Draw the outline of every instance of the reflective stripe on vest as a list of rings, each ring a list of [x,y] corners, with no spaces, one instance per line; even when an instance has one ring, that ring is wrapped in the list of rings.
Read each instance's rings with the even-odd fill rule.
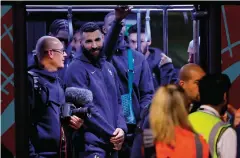
[[[197,134],[195,134],[195,138],[196,150],[196,158],[203,158],[203,149],[202,144],[199,138],[199,135]]]
[[[212,129],[211,133],[210,133],[208,142],[211,154],[214,153],[215,141],[215,137],[220,129],[225,125],[227,125],[223,122],[219,122],[216,124],[215,125]]]
[[[222,134],[221,131],[229,127],[230,125],[231,124],[227,124],[221,121],[221,119],[215,116],[201,111],[197,111],[189,115],[189,120],[191,123],[195,131],[204,137],[204,138],[208,143],[210,148],[210,152],[213,158],[217,157],[217,142]]]

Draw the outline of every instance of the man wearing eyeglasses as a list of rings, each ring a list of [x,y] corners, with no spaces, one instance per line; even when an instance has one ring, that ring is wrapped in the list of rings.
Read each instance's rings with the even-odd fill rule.
[[[72,57],[70,53],[70,49],[69,52],[67,49],[69,45],[68,36],[69,38],[69,25],[67,20],[65,19],[55,19],[51,24],[49,28],[49,32],[48,35],[56,38],[59,39],[62,44],[64,48],[67,52],[67,57],[66,55],[64,65],[66,66],[62,69],[58,71],[59,75],[60,78],[63,79],[65,71],[65,70],[71,61],[72,59]],[[34,52],[28,54],[28,66],[32,66],[35,62],[36,58],[36,56],[32,54],[35,54],[36,52],[36,50],[32,51]]]
[[[37,63],[29,68],[28,75],[29,73],[28,80],[28,95],[30,111],[30,121],[29,152],[29,158],[53,158],[60,157],[64,158],[66,154],[66,150],[65,135],[62,126],[60,118],[60,108],[65,102],[65,97],[64,90],[58,76],[58,70],[64,68],[64,62],[67,55],[64,49],[63,45],[60,40],[54,37],[48,36],[42,36],[38,41],[36,45],[36,53]],[[66,120],[67,125],[74,129],[79,129],[83,122],[81,119],[75,116],[71,116],[67,122]]]

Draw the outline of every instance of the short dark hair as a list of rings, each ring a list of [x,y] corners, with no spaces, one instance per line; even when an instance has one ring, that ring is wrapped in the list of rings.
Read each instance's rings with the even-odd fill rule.
[[[137,24],[134,24],[136,25],[131,25],[133,26],[129,27],[128,32],[129,35],[133,33],[137,33]],[[145,25],[143,24],[141,24],[141,33],[145,33]]]
[[[92,22],[88,22],[84,24],[83,24],[80,29],[80,33],[82,36],[83,32],[95,32],[93,31],[99,30],[101,33],[101,30],[99,26],[100,25],[95,24],[97,23]]]
[[[104,25],[106,23],[107,19],[111,16],[115,16],[115,11],[111,11],[113,12],[109,12],[106,16],[105,14],[104,21]]]
[[[49,32],[54,36],[56,36],[60,30],[70,31],[69,30],[69,25],[67,20],[65,19],[57,19],[55,20],[51,23],[51,24],[49,28]]]
[[[228,76],[224,74],[206,74],[199,82],[199,88],[200,98],[201,104],[208,104],[216,106],[222,103],[224,99],[224,93],[227,93],[227,97],[228,97],[228,93],[231,86],[231,84],[230,80]]]
[[[73,23],[74,33],[74,34],[80,32],[80,29],[83,24],[83,22],[79,20],[77,20]]]

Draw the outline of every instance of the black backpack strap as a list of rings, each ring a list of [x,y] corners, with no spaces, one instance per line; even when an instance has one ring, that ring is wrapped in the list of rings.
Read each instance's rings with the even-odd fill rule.
[[[28,95],[30,95],[28,99],[29,100],[30,108],[30,116],[31,114],[31,113],[35,106],[35,101],[36,91],[38,88],[38,83],[37,85],[38,81],[38,77],[39,78],[37,73],[30,71],[28,71],[28,81],[31,86],[31,90],[29,87],[29,90],[31,94]]]
[[[39,79],[39,75],[36,73],[32,71],[28,71],[29,76],[31,76],[33,80],[33,86],[34,88],[38,88]]]

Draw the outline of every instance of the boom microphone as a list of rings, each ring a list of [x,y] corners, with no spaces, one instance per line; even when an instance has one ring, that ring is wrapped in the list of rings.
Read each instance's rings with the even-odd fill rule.
[[[80,88],[74,87],[68,87],[65,92],[66,102],[70,102],[72,103],[76,106],[78,106],[76,107],[82,106],[89,103],[93,101],[93,95],[91,91],[87,89]]]
[[[74,115],[76,115],[80,117],[82,116],[86,116],[86,115],[90,116],[90,108],[86,107],[83,107],[83,105],[87,104],[91,102],[92,102],[93,98],[92,92],[91,91],[86,89],[73,87],[68,87],[70,88],[66,88],[65,95],[66,99],[66,103],[61,108],[62,116],[63,118],[68,117]]]
[[[87,89],[80,88],[74,87],[68,87],[65,92],[66,102],[66,103],[62,111],[63,118],[64,117],[68,117],[73,115],[76,114],[77,116],[82,115],[85,117],[87,114],[87,119],[85,123],[87,122],[88,128],[91,128],[95,130],[95,132],[99,132],[99,134],[106,136],[107,134],[108,138],[114,136],[112,135],[115,129],[106,121],[104,117],[100,115],[100,114],[96,108],[93,104],[91,104],[93,100],[93,95],[91,91]],[[88,104],[90,105],[85,106],[83,105]],[[76,106],[77,108],[73,107]]]

